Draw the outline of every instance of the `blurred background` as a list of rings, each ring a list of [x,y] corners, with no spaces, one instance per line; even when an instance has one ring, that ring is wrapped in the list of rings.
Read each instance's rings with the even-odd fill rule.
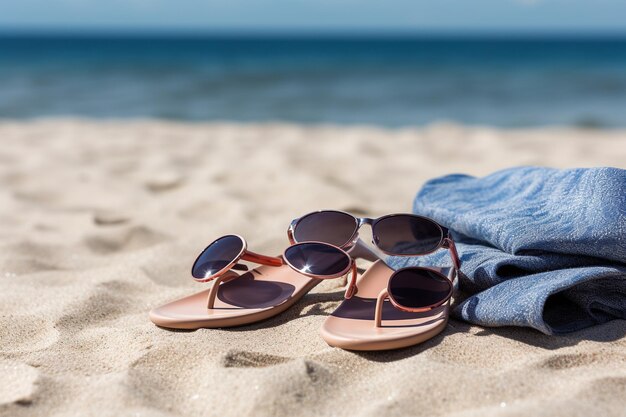
[[[94,118],[160,118],[177,120],[280,121],[303,123],[373,124],[391,127],[426,124],[441,120],[508,127],[562,125],[589,127],[617,127],[626,125],[626,2],[614,0],[447,0],[437,1],[313,0],[215,1],[117,0],[102,2],[91,0],[25,0],[3,4],[0,16],[0,119],[16,119],[62,116],[84,116]]]

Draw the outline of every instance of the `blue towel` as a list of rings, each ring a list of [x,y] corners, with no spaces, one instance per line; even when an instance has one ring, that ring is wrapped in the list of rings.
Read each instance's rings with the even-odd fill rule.
[[[451,230],[461,257],[463,275],[459,282],[460,292],[468,296],[453,311],[454,316],[482,326],[522,326],[531,327],[547,334],[559,334],[577,330],[614,319],[626,319],[626,170],[603,168],[561,170],[535,167],[523,167],[504,170],[482,178],[460,175],[450,175],[428,181],[415,198],[413,209],[416,214],[428,216]],[[447,251],[439,251],[428,256],[407,258],[391,257],[387,262],[394,268],[412,265],[449,266],[450,260]]]

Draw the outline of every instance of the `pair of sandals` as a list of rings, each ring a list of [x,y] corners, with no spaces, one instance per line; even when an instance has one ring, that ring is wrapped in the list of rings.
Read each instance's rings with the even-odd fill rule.
[[[248,250],[245,239],[237,235],[226,235],[214,241],[198,256],[192,268],[192,275],[197,282],[213,282],[209,289],[153,309],[150,313],[151,321],[161,327],[179,329],[218,328],[240,326],[268,319],[288,309],[323,280],[350,275],[344,299],[337,309],[327,318],[321,329],[321,335],[330,346],[351,350],[383,350],[400,348],[417,344],[432,338],[444,329],[447,323],[454,282],[460,271],[460,260],[448,230],[429,218],[410,214],[393,214],[376,219],[358,218],[341,211],[326,210],[310,213],[293,221],[288,230],[290,245],[281,256],[274,257],[257,254]],[[427,254],[444,247],[450,251],[454,266],[446,268],[409,267],[394,271],[374,252],[368,249],[359,237],[358,231],[365,223],[371,226],[374,245],[385,254],[395,256],[414,256]],[[374,262],[359,278],[354,258],[363,258]],[[250,270],[241,261],[256,263],[261,265]]]

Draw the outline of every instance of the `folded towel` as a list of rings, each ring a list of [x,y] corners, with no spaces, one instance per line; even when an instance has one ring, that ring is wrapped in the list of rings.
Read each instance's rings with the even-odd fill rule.
[[[451,230],[461,257],[463,274],[459,282],[460,293],[468,295],[452,312],[457,317],[483,326],[528,326],[549,334],[570,332],[618,318],[626,319],[626,170],[603,168],[561,170],[534,167],[525,167],[504,170],[483,178],[460,175],[451,175],[428,181],[414,199],[414,213],[431,217]],[[395,268],[413,265],[446,265],[450,263],[447,251],[439,251],[428,256],[407,258],[391,257],[387,262]]]

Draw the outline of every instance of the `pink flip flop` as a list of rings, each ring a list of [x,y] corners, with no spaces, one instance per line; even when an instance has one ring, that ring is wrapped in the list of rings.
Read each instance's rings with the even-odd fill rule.
[[[382,261],[376,261],[356,282],[356,295],[343,301],[339,306],[324,322],[320,331],[322,337],[331,346],[351,350],[384,350],[401,348],[421,343],[435,336],[445,328],[449,314],[449,303],[452,292],[452,280],[441,273],[447,271],[427,268],[406,268],[395,272]]]
[[[236,235],[227,235],[211,243],[198,257],[192,269],[192,275],[197,282],[213,281],[211,288],[181,299],[165,304],[150,311],[150,318],[156,325],[167,328],[186,329],[211,328],[239,326],[264,320],[281,313],[293,305],[324,279],[330,279],[352,274],[347,294],[353,291],[357,276],[356,267],[349,255],[341,249],[329,244],[318,242],[306,242],[288,247],[281,257],[272,257],[256,254],[247,250],[246,240]],[[263,264],[240,275],[234,269],[242,269],[243,265],[237,264],[241,259]]]

